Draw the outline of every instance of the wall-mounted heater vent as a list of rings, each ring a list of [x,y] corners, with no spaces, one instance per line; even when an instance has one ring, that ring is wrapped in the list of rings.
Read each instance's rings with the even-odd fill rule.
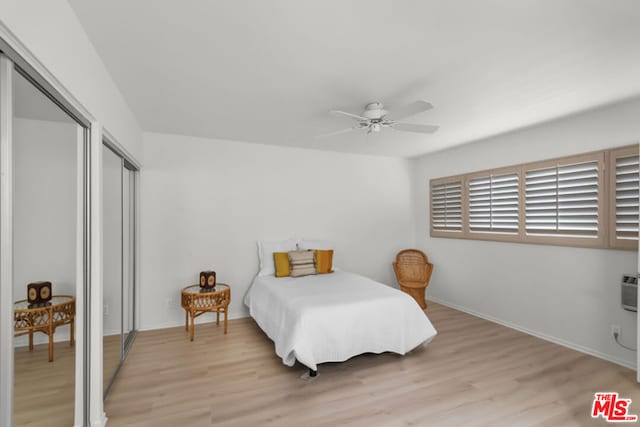
[[[622,276],[621,289],[621,302],[622,306],[625,310],[637,312],[637,289],[638,275],[632,274],[626,274]]]

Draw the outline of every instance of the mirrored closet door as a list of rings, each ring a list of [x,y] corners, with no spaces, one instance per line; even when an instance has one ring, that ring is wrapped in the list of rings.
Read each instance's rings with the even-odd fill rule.
[[[103,307],[104,320],[103,325],[103,360],[105,397],[111,388],[135,336],[136,290],[136,242],[135,238],[136,222],[136,181],[137,169],[116,150],[106,142],[103,146],[103,214],[104,236]]]
[[[135,276],[136,272],[135,257],[136,193],[136,171],[135,167],[123,159],[123,168],[122,172],[123,182],[122,189],[123,211],[123,312],[122,328],[123,338],[123,356],[126,356],[126,352],[129,350],[136,331],[135,318],[135,305],[136,301]]]
[[[76,371],[76,352],[84,350],[76,346],[76,311],[83,303],[86,263],[84,200],[87,164],[84,157],[86,129],[32,78],[12,64],[9,79],[3,74],[4,82],[10,81],[11,90],[0,95],[12,98],[9,104],[5,98],[2,105],[12,109],[12,123],[3,122],[3,146],[10,145],[10,165],[11,185],[3,185],[3,200],[11,211],[3,211],[3,223],[10,217],[12,236],[2,234],[3,248],[12,247],[10,257],[3,253],[3,267],[10,258],[11,273],[2,276],[2,288],[11,287],[10,301],[2,300],[2,307],[11,308],[10,322],[2,338],[4,355],[6,342],[13,342],[13,399],[12,420],[3,416],[0,425],[31,426],[75,425],[76,378],[82,378],[82,367]],[[7,171],[3,166],[3,180]],[[1,319],[6,324],[7,316]]]

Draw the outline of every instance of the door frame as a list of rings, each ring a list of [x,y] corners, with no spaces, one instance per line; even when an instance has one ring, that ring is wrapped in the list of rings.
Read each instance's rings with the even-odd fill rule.
[[[12,205],[13,195],[12,129],[13,119],[12,96],[13,61],[0,53],[0,425],[12,426],[13,406],[14,360],[13,301],[13,224]]]
[[[76,121],[81,129],[78,133],[78,213],[76,229],[78,233],[77,244],[76,317],[75,398],[74,425],[78,427],[90,425],[104,425],[104,416],[101,397],[97,406],[95,395],[91,365],[92,353],[96,351],[90,344],[91,330],[92,308],[95,304],[95,288],[101,286],[100,271],[100,251],[95,251],[101,244],[97,231],[102,224],[92,216],[100,202],[93,190],[100,182],[94,175],[96,137],[101,141],[101,126],[88,112],[0,21],[0,166],[2,173],[0,188],[0,308],[0,376],[0,425],[11,427],[13,415],[14,350],[13,329],[13,235],[13,152],[12,129],[13,113],[12,109],[13,97],[11,90],[13,73],[18,72]],[[103,417],[95,417],[96,412]],[[95,314],[101,317],[101,311]]]
[[[133,295],[133,327],[126,340],[123,340],[124,330],[124,309],[122,310],[120,322],[121,324],[121,347],[120,360],[115,372],[109,380],[109,384],[103,394],[104,400],[108,396],[114,381],[119,372],[137,333],[139,306],[138,307],[139,277],[140,268],[139,265],[139,240],[138,236],[139,230],[139,179],[140,165],[115,139],[112,135],[104,130],[102,143],[103,147],[109,150],[120,159],[121,187],[121,224],[124,228],[124,200],[123,174],[132,171],[133,173],[133,198],[129,201],[133,203],[133,221],[132,226],[133,230],[130,236],[133,241],[133,250],[128,253],[133,260],[132,265],[133,271],[128,274],[132,277],[134,290]],[[122,267],[121,282],[121,306],[124,307],[124,276],[125,272],[124,263],[124,243],[124,229],[121,229],[121,263]],[[103,295],[99,296],[102,300]]]

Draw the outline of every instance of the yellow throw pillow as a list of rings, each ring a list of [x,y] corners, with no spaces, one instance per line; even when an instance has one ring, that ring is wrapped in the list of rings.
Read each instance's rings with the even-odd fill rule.
[[[275,277],[285,277],[290,276],[290,266],[288,254],[287,252],[273,252],[275,268]]]
[[[316,272],[319,274],[323,274],[332,273],[332,266],[333,250],[315,250],[315,260]]]

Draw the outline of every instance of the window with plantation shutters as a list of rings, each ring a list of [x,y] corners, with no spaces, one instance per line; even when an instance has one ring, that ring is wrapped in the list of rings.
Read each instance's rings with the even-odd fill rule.
[[[640,169],[639,164],[638,147],[634,146],[616,150],[612,150],[609,163],[611,171],[610,188],[610,245],[615,248],[630,249],[637,248],[639,225],[639,177]]]
[[[519,201],[518,172],[506,173],[508,174],[479,176],[468,180],[468,203],[469,231],[474,232],[485,232],[518,234]]]
[[[430,194],[431,194],[431,227],[432,231],[449,232],[462,232],[462,180],[455,180],[446,182],[432,182]]]
[[[601,189],[599,184],[600,164],[598,160],[593,160],[588,162],[579,163],[526,171],[525,196],[525,229],[527,234],[550,235],[589,238],[595,238],[599,236],[600,195]]]
[[[483,171],[431,180],[431,236],[522,243],[637,250],[640,230],[640,158],[638,145],[629,146]]]

